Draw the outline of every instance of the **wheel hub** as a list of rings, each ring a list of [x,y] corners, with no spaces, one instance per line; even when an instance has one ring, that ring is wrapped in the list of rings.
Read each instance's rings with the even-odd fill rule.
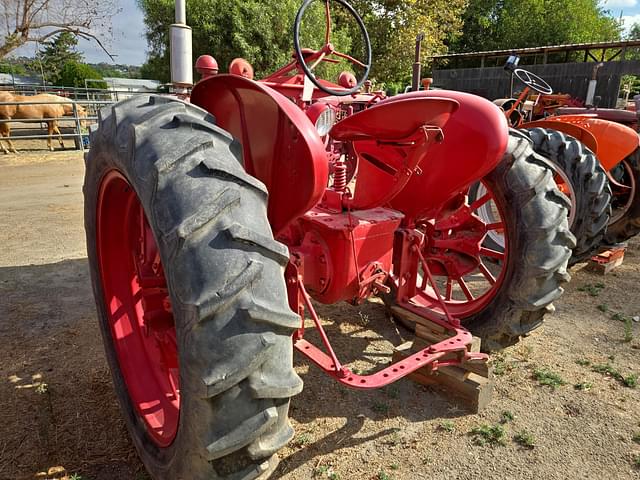
[[[467,195],[461,195],[453,200],[444,208],[436,219],[417,223],[417,228],[422,234],[421,253],[425,262],[418,267],[416,282],[419,300],[419,304],[427,305],[438,310],[442,300],[452,315],[461,318],[469,317],[483,308],[490,302],[501,288],[508,253],[506,228],[503,219],[505,213],[490,190],[484,186],[476,192],[477,198],[469,203]],[[501,246],[489,248],[487,244],[488,238],[501,238]],[[488,218],[483,217],[479,211],[484,208],[492,214]]]
[[[442,220],[425,224],[425,238],[423,253],[433,274],[439,276],[447,276],[457,280],[477,269],[480,264],[480,251],[487,232],[486,225],[470,211],[468,206],[464,205],[450,216]]]

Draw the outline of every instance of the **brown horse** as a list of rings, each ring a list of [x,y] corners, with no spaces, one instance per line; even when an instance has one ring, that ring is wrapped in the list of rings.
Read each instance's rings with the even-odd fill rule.
[[[59,128],[57,120],[50,120],[66,116],[74,115],[73,106],[68,99],[56,95],[48,94],[42,94],[30,96],[17,95],[4,91],[0,91],[0,102],[25,102],[25,104],[7,105],[0,105],[0,120],[39,119],[46,123],[48,128],[48,135],[47,144],[50,150],[53,151],[52,142],[52,136],[56,132],[61,147],[65,148]],[[3,142],[3,137],[10,137],[10,122],[0,122],[0,146],[5,153],[9,153]],[[76,105],[77,112],[79,117],[86,117],[86,111],[82,106]],[[18,153],[12,141],[8,139],[4,139],[8,144],[10,149],[15,153]],[[47,104],[42,104],[32,105],[27,102],[50,102]]]

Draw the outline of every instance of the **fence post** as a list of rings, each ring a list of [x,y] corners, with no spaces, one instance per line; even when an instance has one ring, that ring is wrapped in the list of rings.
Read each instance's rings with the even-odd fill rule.
[[[75,102],[72,103],[72,104],[75,122],[76,122],[76,128],[78,141],[79,141],[80,149],[83,153],[85,151],[84,146],[83,138],[81,128],[81,124],[78,113],[77,106]]]

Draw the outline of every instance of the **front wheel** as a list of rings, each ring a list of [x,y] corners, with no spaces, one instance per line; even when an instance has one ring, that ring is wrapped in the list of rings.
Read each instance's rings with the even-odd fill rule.
[[[84,189],[88,254],[100,326],[112,375],[127,427],[144,465],[155,480],[253,479],[267,475],[277,467],[276,453],[294,434],[288,420],[289,398],[302,390],[302,383],[292,367],[292,333],[299,325],[301,319],[288,308],[284,276],[289,251],[273,239],[267,218],[265,186],[245,173],[239,160],[239,146],[230,136],[213,124],[213,118],[203,110],[172,99],[153,96],[137,96],[101,112],[98,130],[92,136],[92,150],[88,153]]]

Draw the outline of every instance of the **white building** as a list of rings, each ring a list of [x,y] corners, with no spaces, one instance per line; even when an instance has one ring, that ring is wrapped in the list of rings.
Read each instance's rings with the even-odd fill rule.
[[[156,80],[136,79],[110,77],[106,77],[102,80],[107,84],[109,90],[116,93],[118,100],[128,98],[137,93],[157,93],[162,83]]]

